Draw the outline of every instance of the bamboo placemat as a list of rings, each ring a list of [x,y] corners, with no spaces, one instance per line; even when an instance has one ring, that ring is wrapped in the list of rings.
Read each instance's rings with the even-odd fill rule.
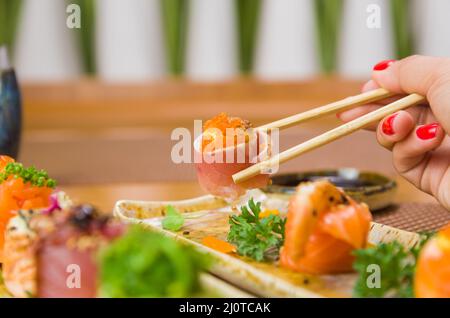
[[[384,224],[404,230],[415,232],[430,231],[435,231],[450,223],[450,211],[448,211],[439,205],[432,203],[402,203],[398,205],[393,206],[373,214],[374,220],[376,222]]]

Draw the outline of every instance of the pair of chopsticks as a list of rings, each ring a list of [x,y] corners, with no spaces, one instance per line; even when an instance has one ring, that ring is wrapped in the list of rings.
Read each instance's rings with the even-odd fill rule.
[[[247,180],[265,171],[269,168],[280,164],[297,157],[305,153],[320,147],[363,128],[372,123],[379,121],[389,115],[399,111],[421,103],[426,100],[423,96],[416,94],[409,95],[349,122],[282,152],[267,160],[255,164],[237,173],[232,176],[235,183],[239,183]],[[269,131],[275,128],[282,129],[313,119],[359,106],[384,99],[395,95],[383,88],[379,88],[362,94],[346,98],[342,100],[301,113],[286,118],[261,126],[255,129],[262,131]]]

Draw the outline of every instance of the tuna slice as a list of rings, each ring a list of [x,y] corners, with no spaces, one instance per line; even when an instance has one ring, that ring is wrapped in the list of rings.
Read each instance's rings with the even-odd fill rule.
[[[74,207],[64,219],[63,223],[56,230],[41,240],[37,255],[37,267],[38,297],[45,298],[83,298],[96,297],[97,291],[97,268],[96,259],[98,250],[103,246],[107,245],[110,241],[123,233],[124,227],[120,224],[105,216],[99,216],[97,211],[89,205]]]
[[[37,255],[37,265],[38,271],[37,275],[38,297],[45,298],[90,298],[96,296],[96,281],[97,267],[95,261],[95,257],[97,249],[97,243],[86,248],[82,248],[75,246],[71,246],[70,241],[90,240],[89,236],[84,238],[80,237],[74,238],[79,235],[74,233],[66,237],[58,231],[43,241]]]
[[[207,192],[213,195],[233,199],[237,198],[245,193],[247,189],[266,187],[269,181],[269,174],[261,174],[239,184],[233,182],[232,175],[251,166],[252,165],[266,158],[269,153],[269,147],[267,135],[261,133],[255,134],[248,142],[239,144],[237,146],[224,148],[211,152],[205,152],[201,153],[200,144],[201,146],[202,135],[195,140],[194,145],[197,175],[200,186]]]
[[[96,259],[99,249],[124,232],[125,226],[108,217],[99,215],[95,209],[88,205],[82,205],[48,215],[40,214],[21,214],[10,221],[8,233],[5,243],[5,254],[4,273],[5,284],[9,291],[16,297],[67,298],[81,298],[96,297],[97,291],[97,270]]]

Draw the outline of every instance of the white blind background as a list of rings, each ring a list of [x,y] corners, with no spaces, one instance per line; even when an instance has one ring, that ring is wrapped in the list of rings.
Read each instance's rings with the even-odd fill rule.
[[[95,0],[95,31],[92,46],[95,50],[96,76],[106,81],[138,81],[159,80],[170,76],[167,48],[164,42],[161,2],[166,0]],[[258,24],[255,36],[256,42],[253,54],[254,67],[250,75],[263,80],[301,80],[320,74],[318,38],[314,10],[314,0],[261,0]],[[13,51],[13,61],[21,79],[37,81],[68,80],[83,76],[83,60],[76,32],[66,27],[66,6],[73,1],[53,0],[23,0]],[[236,0],[188,0],[188,18],[184,32],[186,37],[185,50],[181,53],[185,68],[182,76],[198,81],[220,81],[227,80],[240,76]],[[395,43],[390,0],[343,0],[336,55],[336,72],[346,78],[363,78],[368,76],[373,65],[383,59],[395,58]],[[431,55],[450,56],[450,0],[409,0],[415,47],[414,52]],[[369,28],[368,23],[374,6],[380,8],[380,28]]]

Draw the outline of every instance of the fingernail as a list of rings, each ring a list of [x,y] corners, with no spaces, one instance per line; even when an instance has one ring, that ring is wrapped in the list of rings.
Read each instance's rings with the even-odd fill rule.
[[[395,60],[391,59],[389,60],[385,60],[376,64],[373,68],[374,71],[382,71],[386,69],[395,62],[397,61]]]
[[[438,130],[440,126],[438,123],[434,123],[426,125],[417,128],[416,133],[417,137],[423,140],[429,140],[435,138],[437,134]]]
[[[399,114],[394,114],[385,119],[382,125],[382,132],[387,135],[394,135],[395,133],[393,126],[394,122],[394,120],[397,116]]]

